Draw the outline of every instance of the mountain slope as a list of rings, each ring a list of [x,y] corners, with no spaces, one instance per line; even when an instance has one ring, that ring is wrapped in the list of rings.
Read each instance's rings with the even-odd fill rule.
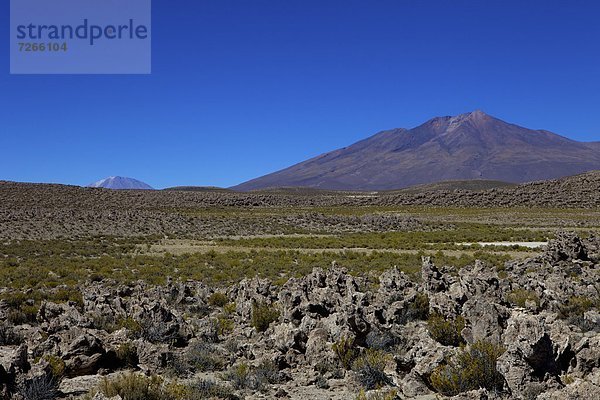
[[[498,180],[515,183],[562,177],[600,168],[600,147],[598,143],[582,143],[542,130],[532,130],[502,121],[479,111],[452,117],[440,117],[432,119],[413,129],[396,129],[385,131],[347,147],[327,153],[274,173],[232,187],[236,190],[253,190],[274,187],[290,187],[294,186],[349,190],[387,190],[441,181],[475,179]]]
[[[88,187],[97,188],[103,188],[119,190],[133,189],[142,190],[154,190],[151,186],[145,183],[135,179],[126,177],[112,176],[88,185]]]

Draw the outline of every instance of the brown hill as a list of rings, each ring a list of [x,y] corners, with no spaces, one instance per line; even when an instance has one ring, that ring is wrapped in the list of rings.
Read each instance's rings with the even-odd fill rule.
[[[290,187],[294,186],[346,190],[388,190],[448,180],[468,180],[472,179],[495,180],[517,183],[569,176],[592,170],[600,169],[600,142],[588,143],[575,141],[544,130],[532,130],[502,121],[479,111],[451,117],[437,117],[411,130],[395,129],[381,132],[369,138],[344,148],[327,153],[277,172],[240,184],[232,189],[244,191],[277,187]]]

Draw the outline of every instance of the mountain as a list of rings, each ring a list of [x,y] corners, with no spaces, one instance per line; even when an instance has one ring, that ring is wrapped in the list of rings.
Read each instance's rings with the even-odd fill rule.
[[[147,190],[154,190],[151,186],[145,183],[135,179],[131,178],[115,176],[112,176],[88,185],[88,187],[98,188],[102,188],[120,190],[130,189]]]
[[[417,127],[410,129],[394,129],[380,132],[353,145],[324,154],[276,172],[243,183],[231,189],[245,191],[276,187],[304,187],[346,190],[388,190],[441,181],[478,179],[503,181],[514,183],[557,178],[600,168],[600,142],[588,143],[578,142],[544,130],[532,130],[502,121],[481,111],[475,111],[465,114],[434,118]]]

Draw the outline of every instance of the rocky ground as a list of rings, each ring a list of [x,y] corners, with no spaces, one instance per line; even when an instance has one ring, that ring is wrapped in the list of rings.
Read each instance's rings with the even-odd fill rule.
[[[427,230],[428,228],[414,217],[405,217],[394,215],[332,216],[314,212],[301,212],[290,215],[265,215],[258,218],[251,216],[218,216],[207,214],[188,215],[176,212],[141,210],[83,210],[58,208],[46,210],[0,210],[0,238],[11,239],[28,239],[41,240],[61,238],[109,236],[120,237],[164,236],[179,237],[212,237],[299,233],[381,232],[388,231]]]
[[[0,238],[33,238],[42,239],[88,235],[138,236],[175,234],[180,236],[209,235],[255,235],[267,232],[287,233],[291,230],[312,232],[332,225],[321,214],[313,212],[284,217],[237,218],[233,224],[231,216],[214,217],[214,210],[251,209],[310,209],[328,207],[387,207],[410,206],[461,207],[539,207],[569,209],[581,208],[596,209],[600,203],[600,171],[561,179],[479,191],[457,190],[436,190],[418,193],[402,192],[373,192],[363,193],[306,191],[252,192],[248,193],[209,191],[200,192],[180,191],[120,191],[59,185],[0,182]],[[391,226],[400,224],[400,230],[414,228],[414,221],[372,221],[361,221],[350,215],[346,221],[340,221],[344,229],[362,231],[366,225],[372,226],[371,230],[389,230]]]
[[[266,280],[247,279],[232,287],[216,288],[194,281],[172,281],[164,286],[151,286],[142,282],[121,286],[107,280],[80,285],[80,296],[63,303],[44,302],[34,318],[27,320],[15,316],[12,297],[28,304],[28,295],[2,288],[0,310],[0,398],[19,399],[91,398],[138,399],[264,398],[321,399],[378,399],[411,398],[434,399],[436,394],[464,399],[514,398],[519,399],[600,399],[600,238],[584,239],[564,232],[538,256],[525,260],[509,262],[498,271],[479,262],[459,270],[423,260],[421,279],[416,282],[394,268],[381,275],[378,283],[351,276],[335,265],[314,269],[312,273],[277,286]]]

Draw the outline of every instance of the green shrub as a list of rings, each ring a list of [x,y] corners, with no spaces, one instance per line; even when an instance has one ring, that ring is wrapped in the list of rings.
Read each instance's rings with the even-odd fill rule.
[[[344,370],[341,368],[338,362],[331,361],[327,360],[317,362],[314,366],[314,370],[319,373],[320,376],[323,376],[329,374],[335,379],[342,379],[345,374]]]
[[[228,387],[218,384],[211,380],[201,379],[185,383],[181,383],[177,381],[166,383],[159,377],[147,377],[142,375],[130,374],[126,374],[110,379],[104,379],[97,388],[82,399],[91,400],[95,393],[99,392],[109,397],[119,395],[124,400],[192,400],[215,399],[231,399],[236,398]]]
[[[66,366],[65,362],[59,357],[54,355],[45,355],[41,358],[49,363],[49,371],[52,376],[58,380],[62,378],[65,374]]]
[[[575,382],[575,380],[572,375],[570,375],[566,374],[568,375],[563,375],[561,378],[562,383],[566,385],[569,385]]]
[[[232,368],[223,375],[223,378],[231,382],[233,387],[236,389],[249,389],[255,391],[264,389],[267,384],[282,383],[282,378],[277,367],[274,362],[267,360],[261,362],[259,365],[253,368],[245,363],[240,363]]]
[[[185,394],[183,398],[186,400],[217,399],[225,399],[234,398],[233,394],[231,389],[223,385],[221,385],[211,380],[205,379],[200,379],[193,382],[184,388]]]
[[[9,292],[2,294],[0,297],[6,303],[9,308],[14,309],[18,309],[28,300],[28,296],[23,292],[19,292],[9,291]]]
[[[312,248],[349,249],[360,247],[376,249],[422,249],[430,254],[438,250],[457,249],[456,242],[494,241],[506,236],[514,240],[534,240],[541,232],[467,222],[447,224],[428,224],[421,230],[406,232],[347,232],[325,237],[288,237],[235,239],[231,238],[215,239],[220,246],[231,246],[231,251],[219,253],[213,252],[176,255],[160,254],[152,251],[144,253],[139,252],[160,238],[119,238],[113,237],[27,241],[12,241],[0,243],[0,254],[6,256],[0,260],[0,279],[6,286],[21,290],[29,288],[39,290],[54,287],[76,287],[83,281],[109,279],[126,284],[139,279],[154,284],[164,284],[168,275],[182,280],[191,279],[201,280],[210,285],[220,286],[238,282],[241,278],[258,276],[282,283],[292,276],[308,274],[315,266],[330,265],[334,260],[356,275],[368,275],[386,270],[395,265],[411,277],[419,276],[421,254],[397,254],[387,251],[375,251],[368,253],[355,251],[311,253],[288,249]],[[499,259],[507,256],[485,250],[474,254],[470,253],[458,257],[440,253],[435,257],[438,264],[461,266],[473,263],[476,257],[497,264]],[[275,225],[264,226],[264,220],[246,214],[242,219],[245,223],[258,224],[269,230],[300,233],[307,233],[303,228]],[[363,214],[368,211],[363,208],[334,207],[326,211],[327,215],[341,215],[345,218],[355,218],[355,214]],[[222,218],[238,218],[240,209],[214,210]],[[269,219],[279,214],[294,215],[297,211],[268,209]],[[447,211],[433,211],[418,207],[415,212],[438,216]],[[318,233],[330,233],[339,229],[321,223]],[[254,247],[255,251],[238,250],[241,247]],[[197,214],[198,210],[187,210],[183,213]]]
[[[282,378],[279,369],[273,360],[263,360],[259,365],[255,367],[252,371],[256,378],[256,380],[264,384],[269,383],[269,384],[282,383]]]
[[[232,316],[236,311],[236,304],[234,301],[223,306],[223,313],[227,316]]]
[[[536,292],[523,289],[515,289],[507,294],[506,298],[508,302],[515,305],[519,307],[525,307],[527,300],[534,301],[539,308],[540,303],[540,299]]]
[[[358,351],[355,346],[353,339],[346,337],[342,337],[332,345],[332,349],[341,367],[347,370],[350,370],[354,361],[358,355]]]
[[[265,303],[258,303],[254,302],[252,306],[252,311],[251,324],[258,332],[262,332],[266,331],[271,323],[279,319],[280,314],[279,310],[273,305]]]
[[[217,347],[211,344],[199,342],[197,342],[187,348],[185,356],[187,363],[196,370],[201,372],[205,372],[222,370],[225,364],[224,358],[220,353]]]
[[[39,302],[43,299],[43,295],[39,292],[32,292],[27,294],[20,292],[8,291],[10,292],[5,293],[0,296],[1,300],[5,301],[8,307],[7,321],[13,325],[19,325],[29,323],[36,323],[37,312],[39,311]]]
[[[429,313],[429,299],[426,294],[418,293],[414,298],[407,306],[403,311],[402,315],[399,316],[399,323],[404,324],[411,321],[420,320],[427,320]]]
[[[566,303],[562,304],[559,308],[558,313],[558,318],[565,319],[570,321],[575,321],[583,316],[585,312],[589,311],[598,307],[599,303],[599,299],[593,299],[588,297],[580,296],[574,296],[569,298]]]
[[[25,316],[26,320],[30,323],[34,323],[37,322],[36,320],[39,309],[39,306],[35,305],[22,305],[21,310]]]
[[[39,375],[31,378],[22,380],[17,387],[17,392],[18,396],[14,396],[26,400],[52,400],[60,398],[59,384],[59,380],[50,375]]]
[[[504,380],[503,376],[497,371],[496,366],[497,359],[504,353],[505,349],[502,347],[486,341],[479,341],[471,345],[468,350],[460,350],[455,359],[449,364],[440,366],[434,371],[430,377],[430,383],[435,390],[447,396],[454,396],[460,393],[481,388],[492,390],[501,390],[503,386]]]
[[[398,398],[398,391],[395,389],[391,389],[389,390],[376,392],[367,394],[363,388],[357,396],[355,400],[394,400]]]
[[[175,354],[171,357],[169,357],[165,360],[164,373],[160,376],[164,376],[169,378],[184,377],[190,376],[189,375],[191,367],[185,358],[185,355]]]
[[[208,299],[208,303],[212,306],[218,307],[222,307],[229,303],[229,298],[224,294],[220,292],[215,292],[210,295]]]
[[[246,363],[240,363],[232,368],[227,372],[223,376],[223,378],[231,382],[232,386],[236,389],[242,389],[251,388],[252,384],[251,371],[250,366]]]
[[[464,342],[462,337],[461,332],[465,326],[465,321],[463,317],[459,316],[455,319],[446,320],[441,314],[433,313],[428,317],[428,329],[432,338],[441,344],[447,346],[458,346]]]
[[[90,317],[94,328],[99,330],[103,330],[109,333],[112,333],[123,328],[128,329],[128,335],[133,338],[139,338],[141,331],[141,323],[130,317],[122,317],[112,314],[91,313]]]
[[[390,379],[384,371],[387,363],[390,361],[390,355],[381,350],[367,349],[364,354],[358,357],[352,364],[352,369],[356,372],[357,380],[362,387],[368,390],[378,389],[379,388],[390,383]]]
[[[17,309],[13,309],[9,311],[7,317],[7,321],[13,325],[30,324],[34,324],[38,321],[36,320],[39,307],[35,305],[31,305],[23,304]]]
[[[142,324],[131,317],[120,318],[116,323],[116,330],[124,328],[128,330],[130,335],[133,337],[137,337],[141,334],[142,328]]]
[[[100,384],[98,390],[107,397],[121,396],[122,400],[169,400],[177,398],[164,387],[162,379],[155,377],[148,377],[137,374],[128,373],[109,379],[105,378]]]
[[[221,315],[217,316],[216,322],[217,332],[217,337],[221,337],[225,336],[233,331],[235,325],[233,320],[225,315],[221,314]]]
[[[72,302],[80,309],[82,309],[84,305],[83,297],[81,291],[75,288],[62,288],[53,294],[49,296],[48,300],[59,303],[64,302]]]
[[[116,354],[117,358],[122,365],[131,368],[136,368],[139,362],[139,359],[136,346],[131,342],[127,342],[120,345],[117,349]]]

